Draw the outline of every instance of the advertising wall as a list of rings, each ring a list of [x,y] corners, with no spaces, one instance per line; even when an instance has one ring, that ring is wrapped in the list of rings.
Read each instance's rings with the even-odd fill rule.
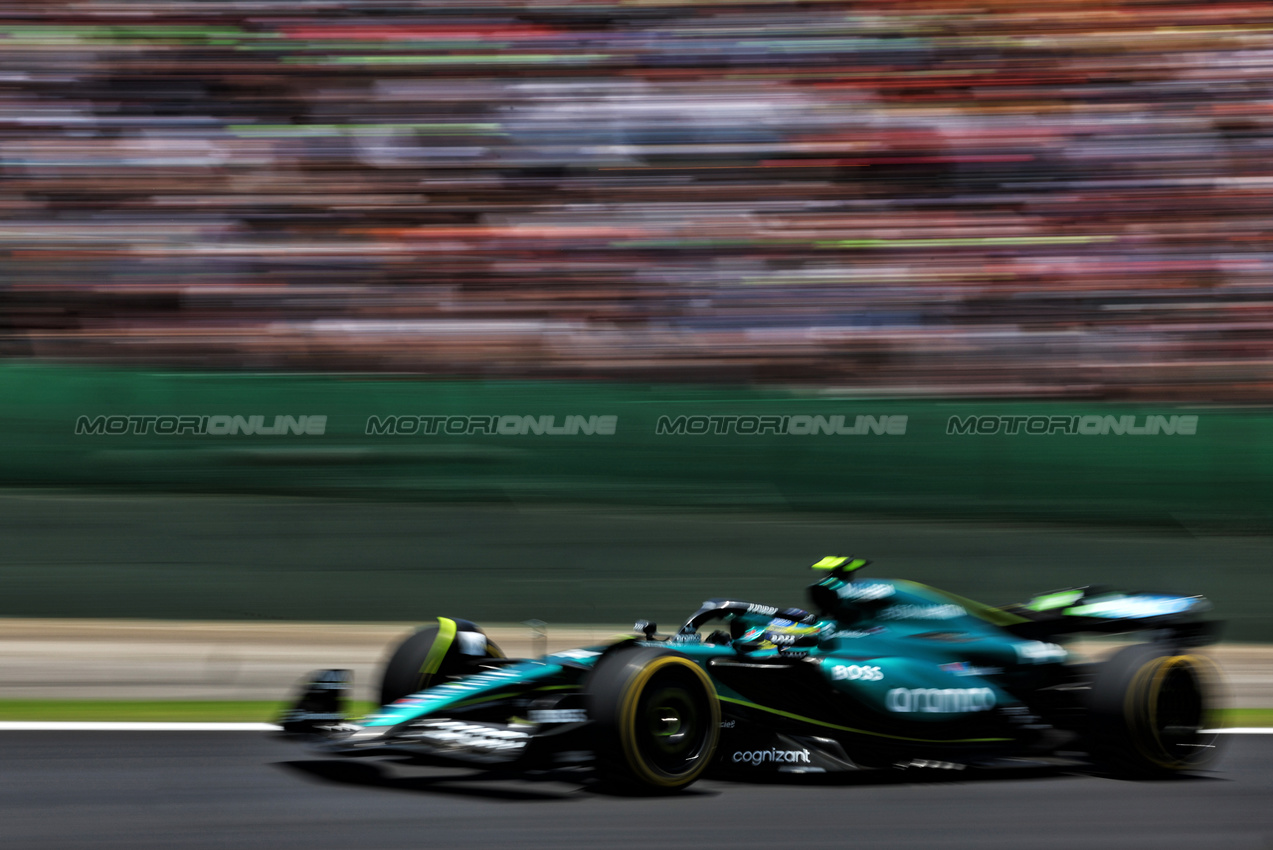
[[[400,379],[382,376],[166,372],[13,364],[1,367],[1,484],[390,496],[417,499],[536,499],[656,504],[784,506],[799,509],[840,509],[1152,520],[1177,515],[1264,516],[1273,502],[1268,484],[1273,466],[1273,417],[1268,410],[1068,401],[1022,402],[842,397],[822,391],[574,382],[518,382]]]

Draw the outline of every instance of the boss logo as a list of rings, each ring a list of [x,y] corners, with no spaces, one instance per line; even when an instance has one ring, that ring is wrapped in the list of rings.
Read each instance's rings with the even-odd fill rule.
[[[884,677],[878,666],[856,665],[836,665],[831,670],[833,680],[881,681]]]

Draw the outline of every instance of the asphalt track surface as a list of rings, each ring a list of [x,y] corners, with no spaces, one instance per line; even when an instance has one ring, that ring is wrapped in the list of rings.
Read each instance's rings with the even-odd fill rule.
[[[1224,848],[1228,850],[1273,849],[1273,736],[1233,736],[1214,770],[1168,781],[1132,782],[1073,772],[1031,769],[976,775],[946,771],[897,771],[856,775],[838,784],[765,784],[704,780],[677,798],[639,798],[607,796],[576,783],[486,777],[466,771],[399,766],[363,760],[330,760],[266,735],[237,733],[0,732],[0,846],[19,848],[385,848],[590,848],[635,846],[705,848],[775,847],[984,848]]]

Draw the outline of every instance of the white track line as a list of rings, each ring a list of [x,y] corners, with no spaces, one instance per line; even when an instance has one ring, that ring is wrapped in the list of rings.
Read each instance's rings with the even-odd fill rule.
[[[280,730],[277,725],[265,723],[195,722],[116,722],[0,721],[0,731],[70,731],[187,732],[267,732]]]
[[[0,721],[0,731],[117,731],[140,732],[272,732],[281,730],[279,726],[266,723],[196,722],[98,722],[66,721]],[[1273,734],[1273,727],[1235,727],[1203,731],[1234,735],[1241,734]]]

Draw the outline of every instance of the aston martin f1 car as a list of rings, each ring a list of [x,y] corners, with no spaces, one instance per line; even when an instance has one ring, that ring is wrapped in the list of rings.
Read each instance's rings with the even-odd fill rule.
[[[992,607],[912,581],[863,577],[864,559],[830,556],[814,565],[821,575],[809,589],[812,611],[727,599],[709,599],[673,634],[660,636],[654,623],[638,621],[634,634],[603,644],[522,660],[506,658],[477,625],[443,617],[408,637],[393,651],[383,672],[380,709],[354,723],[342,711],[351,678],[347,670],[312,673],[281,722],[284,735],[311,742],[330,753],[354,756],[389,755],[421,762],[525,771],[585,770],[612,784],[665,792],[686,787],[710,770],[723,775],[806,774],[900,767],[962,768],[1031,759],[1081,761],[1119,775],[1148,776],[1200,768],[1216,753],[1211,715],[1216,677],[1211,663],[1193,648],[1215,641],[1219,624],[1202,617],[1211,606],[1203,597],[1123,592],[1092,587],[1052,591],[1019,605]],[[1077,634],[1139,633],[1145,640],[1124,646],[1101,663],[1076,663],[1062,644]]]

